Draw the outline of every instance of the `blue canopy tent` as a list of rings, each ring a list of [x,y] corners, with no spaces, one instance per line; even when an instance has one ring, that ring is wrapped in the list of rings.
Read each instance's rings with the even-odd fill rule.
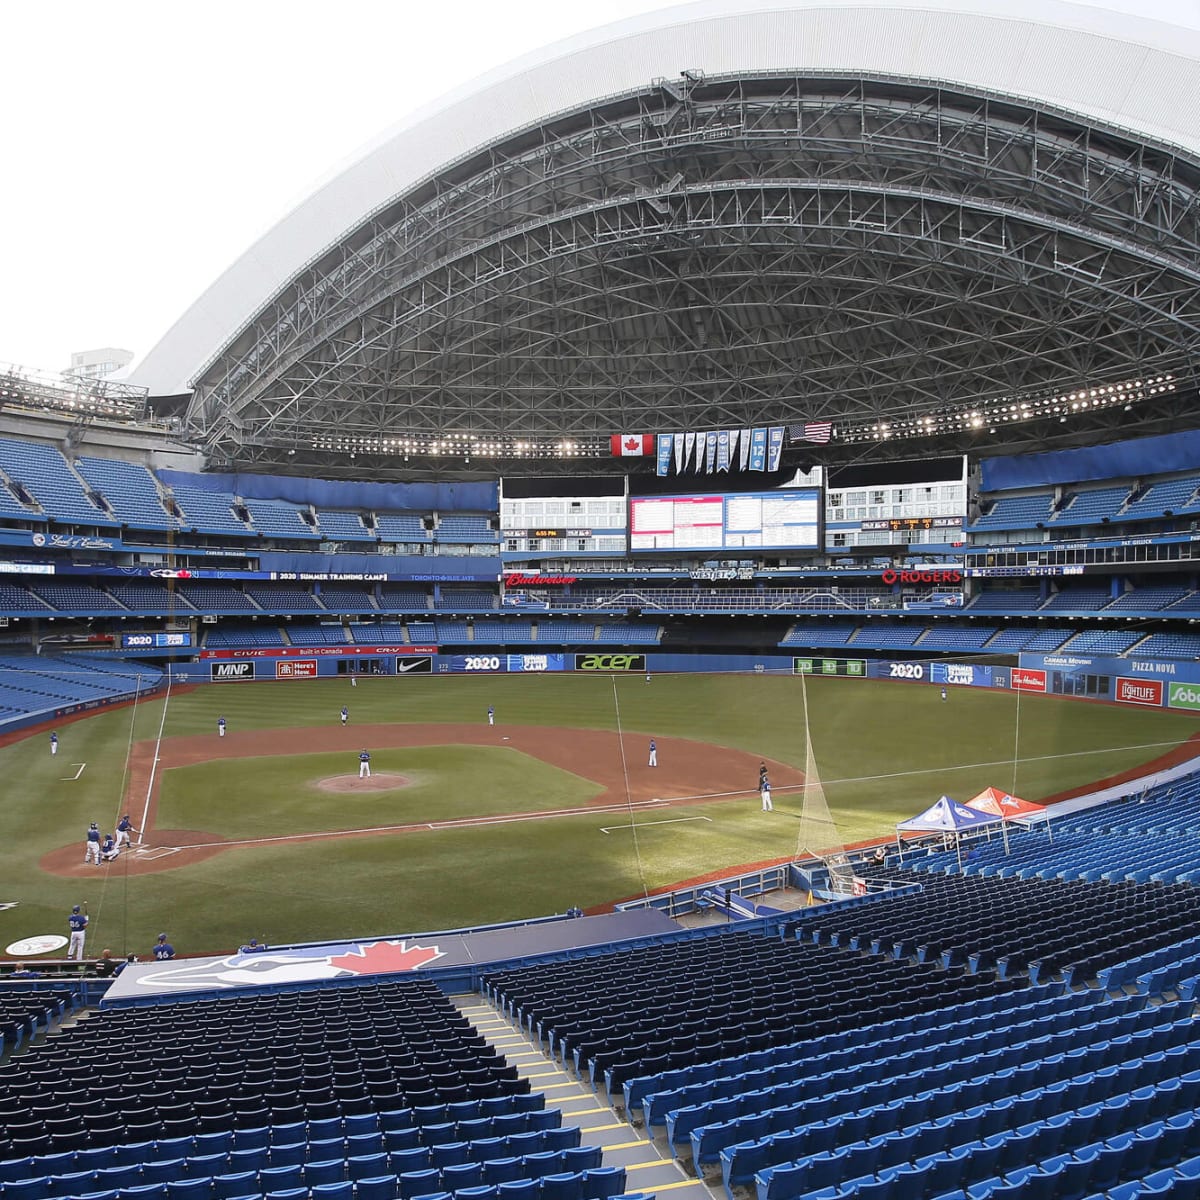
[[[896,825],[898,854],[903,863],[901,832],[937,832],[958,834],[966,830],[979,829],[1003,822],[1002,816],[973,809],[957,802],[944,794],[931,806],[923,812],[912,818]],[[961,845],[956,835],[955,842],[960,872],[962,867]]]

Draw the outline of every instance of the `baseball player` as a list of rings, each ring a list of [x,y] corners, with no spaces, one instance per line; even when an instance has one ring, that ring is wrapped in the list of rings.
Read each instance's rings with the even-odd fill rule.
[[[349,714],[348,711],[348,707],[343,706],[340,711],[340,721],[342,726],[347,726]]]
[[[127,812],[122,816],[117,825],[116,834],[116,845],[119,850],[122,846],[131,846],[131,833],[140,835],[140,830],[133,827],[130,816]]]
[[[70,934],[67,955],[68,959],[82,960],[84,951],[85,932],[89,919],[87,914],[83,912],[81,905],[75,905],[68,918]]]
[[[59,740],[56,732],[52,731],[49,737],[50,751],[52,756],[57,755]]]
[[[351,686],[357,688],[357,674],[351,674]]]
[[[651,739],[649,743],[649,761],[648,765],[651,767],[657,767],[657,751],[655,739]]]
[[[760,775],[760,783],[759,787],[762,807],[762,812],[769,812],[773,811],[773,805],[771,797],[771,787],[769,779],[766,774]]]
[[[941,687],[941,699],[944,703],[947,699],[947,691],[946,687]]]
[[[219,716],[217,723],[219,736],[223,738],[226,734],[226,722],[224,716]]]
[[[269,951],[269,947],[265,940],[261,940],[253,937],[247,944],[240,947],[239,953],[246,954],[264,953]]]
[[[156,960],[161,961],[172,960],[175,956],[175,948],[167,941],[167,935],[165,932],[159,934],[155,945],[153,949],[153,955]]]
[[[115,860],[119,856],[119,851],[114,834],[110,833],[105,835],[101,844],[100,857],[102,862],[110,862]]]
[[[370,765],[371,757],[368,751],[364,749],[359,756],[359,778],[371,778],[371,769]]]
[[[92,822],[86,834],[85,853],[85,865],[93,861],[99,866],[101,862],[100,854],[101,850],[101,834],[97,823]]]
[[[495,722],[495,710],[493,706],[489,706],[487,712],[488,722],[489,726],[494,726]]]

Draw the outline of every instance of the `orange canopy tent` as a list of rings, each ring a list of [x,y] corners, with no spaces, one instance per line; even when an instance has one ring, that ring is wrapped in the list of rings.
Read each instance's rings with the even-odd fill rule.
[[[1022,799],[990,786],[968,801],[964,802],[966,807],[1002,818],[1006,825],[1002,827],[1006,854],[1008,853],[1007,822],[1014,819],[1029,821],[1040,818],[1047,820],[1047,830],[1052,842],[1052,833],[1050,829],[1048,813],[1046,806]]]

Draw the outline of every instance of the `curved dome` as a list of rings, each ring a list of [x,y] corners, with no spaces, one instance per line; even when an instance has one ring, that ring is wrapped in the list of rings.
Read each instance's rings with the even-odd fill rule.
[[[551,431],[573,436],[630,428],[736,425],[795,417],[921,411],[989,389],[1028,391],[1174,368],[1197,349],[1199,111],[1178,98],[1200,94],[1200,30],[1143,18],[1127,3],[1102,8],[1053,0],[743,2],[685,4],[560,43],[488,76],[406,121],[292,212],[221,276],[138,366],[131,377],[159,396],[195,389],[189,419],[212,449],[295,445],[325,426],[369,436],[433,433],[451,426],[483,435]]]

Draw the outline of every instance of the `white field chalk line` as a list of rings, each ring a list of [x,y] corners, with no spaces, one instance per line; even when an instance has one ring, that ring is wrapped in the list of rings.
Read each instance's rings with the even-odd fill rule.
[[[712,819],[702,815],[689,817],[668,819],[641,823],[611,827],[601,827],[600,832],[607,834],[617,831],[674,823],[679,823],[693,821],[704,821],[712,824]]]
[[[77,773],[73,776],[67,777],[62,777],[62,781],[77,781],[82,774],[86,766],[86,762],[82,763],[72,764],[69,765],[78,767]]]

